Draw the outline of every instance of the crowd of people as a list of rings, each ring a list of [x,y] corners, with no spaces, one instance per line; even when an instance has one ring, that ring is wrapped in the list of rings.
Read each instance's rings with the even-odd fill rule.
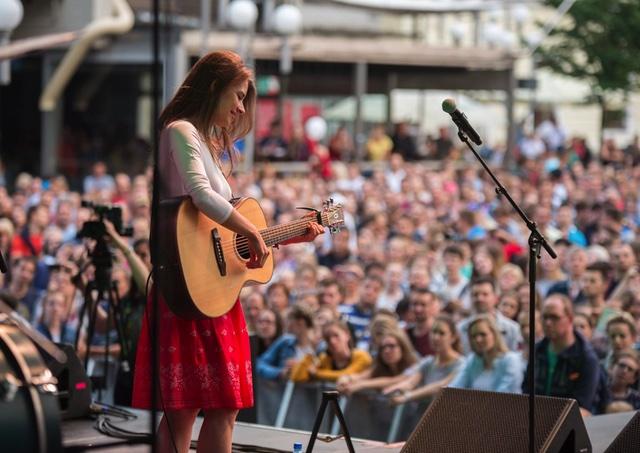
[[[534,326],[529,326],[529,289],[527,280],[528,230],[477,164],[459,165],[465,158],[443,127],[439,138],[429,141],[429,155],[438,161],[438,168],[424,165],[403,124],[390,139],[379,126],[366,146],[371,157],[386,161],[385,165],[365,173],[352,159],[339,159],[351,143],[344,130],[328,149],[330,173],[313,166],[307,175],[279,174],[267,164],[250,173],[236,173],[229,179],[234,192],[258,198],[270,226],[304,215],[295,206],[320,207],[329,197],[343,206],[345,225],[339,233],[319,236],[314,243],[295,244],[274,249],[276,269],[268,285],[245,288],[240,295],[257,359],[255,373],[264,380],[332,381],[346,395],[366,390],[386,395],[390,404],[431,400],[443,386],[521,393],[535,388],[537,394],[575,398],[585,414],[640,409],[638,338],[640,327],[640,150],[636,142],[623,149],[608,140],[598,154],[588,149],[582,139],[567,139],[554,121],[548,120],[533,133],[521,136],[513,170],[496,166],[497,176],[559,254],[554,260],[543,251],[539,264]],[[10,265],[10,272],[2,277],[2,296],[42,333],[56,342],[78,342],[79,355],[103,356],[108,343],[110,356],[130,364],[119,377],[116,403],[130,402],[130,377],[145,299],[145,289],[151,269],[149,244],[151,171],[132,177],[122,172],[111,176],[105,163],[97,162],[80,191],[70,190],[63,174],[46,180],[26,174],[19,175],[11,189],[0,187],[0,249]],[[90,253],[97,237],[82,230],[85,223],[96,220],[96,209],[82,204],[83,200],[120,207],[124,225],[132,226],[131,237],[105,219],[100,233],[114,252],[109,270],[117,300],[98,297],[96,333],[88,339],[87,321],[80,315],[96,276],[96,258]],[[528,336],[536,338],[536,382],[526,381]],[[108,325],[109,303],[118,305],[122,331]],[[500,163],[498,147],[483,150],[490,162]]]

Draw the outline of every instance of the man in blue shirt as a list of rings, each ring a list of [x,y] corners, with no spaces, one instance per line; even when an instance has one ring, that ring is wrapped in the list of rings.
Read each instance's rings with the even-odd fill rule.
[[[573,327],[573,313],[572,304],[569,298],[560,294],[552,294],[544,301],[542,311],[543,327],[545,336],[536,346],[535,365],[536,375],[534,384],[536,394],[576,399],[583,414],[591,414],[596,403],[596,396],[600,374],[598,359],[590,343],[578,332]],[[527,371],[523,385],[523,393],[529,393],[531,388]]]
[[[369,352],[369,344],[370,338],[369,325],[372,318],[375,313],[378,299],[384,287],[384,283],[382,279],[375,275],[369,275],[363,280],[360,299],[356,305],[342,305],[339,309],[343,319],[349,327],[354,337],[355,347]]]

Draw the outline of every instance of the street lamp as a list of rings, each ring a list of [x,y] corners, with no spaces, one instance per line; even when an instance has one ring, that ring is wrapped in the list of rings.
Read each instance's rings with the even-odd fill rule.
[[[245,62],[249,55],[249,38],[258,16],[258,10],[254,2],[250,0],[234,0],[229,6],[227,10],[228,14],[227,18],[232,27],[238,31],[238,52]]]
[[[529,107],[532,129],[535,130],[535,113],[537,109],[537,78],[538,56],[535,52],[544,38],[544,36],[540,31],[534,30],[525,35],[524,39],[530,51],[529,55],[530,57],[530,92]]]
[[[511,50],[515,46],[516,42],[516,38],[514,34],[508,30],[501,29],[498,37],[498,43],[503,49],[507,50]]]
[[[493,48],[495,46],[500,42],[502,32],[502,28],[495,22],[492,21],[485,24],[483,30],[484,38],[488,45]]]
[[[461,42],[466,32],[466,27],[463,23],[459,22],[455,22],[450,26],[449,31],[452,38],[455,46],[458,47],[461,45]]]
[[[238,40],[237,51],[247,66],[252,66],[252,55],[250,47],[251,40],[258,14],[258,10],[255,3],[250,0],[235,0],[231,2],[226,10],[227,14],[226,18],[228,22],[238,33]],[[253,165],[255,146],[255,131],[251,131],[244,139],[244,171],[249,171]]]
[[[23,17],[23,7],[21,2],[17,0],[0,0],[0,47],[7,45],[9,42],[9,37],[11,33],[20,23]],[[10,73],[10,62],[8,59],[0,62],[0,85],[8,85],[10,82],[11,71]]]
[[[512,10],[512,14],[516,24],[516,30],[519,39],[521,39],[523,26],[529,17],[529,10],[527,6],[522,4],[516,4]]]
[[[299,32],[302,27],[302,15],[299,8],[290,4],[282,4],[274,10],[273,24],[276,32],[282,36],[282,42],[280,52],[279,73],[280,71],[280,90],[278,104],[278,115],[281,121],[283,121],[284,107],[284,102],[288,89],[288,83],[290,74],[292,70],[292,52],[289,37]]]

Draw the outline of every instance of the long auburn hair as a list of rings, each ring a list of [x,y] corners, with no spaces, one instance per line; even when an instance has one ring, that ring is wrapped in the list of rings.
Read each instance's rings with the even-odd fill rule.
[[[400,374],[409,367],[417,362],[417,357],[413,347],[405,331],[399,328],[385,330],[381,337],[392,337],[397,341],[402,352],[402,356],[398,365],[398,370]],[[371,376],[373,378],[385,376],[392,376],[396,375],[388,364],[383,361],[382,356],[382,351],[378,351],[375,358]]]
[[[240,56],[232,51],[215,51],[207,54],[200,58],[191,69],[171,100],[161,113],[159,120],[161,129],[166,128],[171,122],[182,119],[187,119],[191,121],[208,147],[214,161],[219,164],[225,150],[228,154],[232,169],[237,156],[233,144],[238,139],[247,135],[253,127],[256,98],[256,91],[252,71],[245,66]],[[243,101],[245,111],[238,119],[231,128],[219,128],[213,126],[213,118],[222,94],[229,85],[248,79],[248,90]],[[222,151],[217,150],[214,144],[215,139],[220,141],[223,147]]]

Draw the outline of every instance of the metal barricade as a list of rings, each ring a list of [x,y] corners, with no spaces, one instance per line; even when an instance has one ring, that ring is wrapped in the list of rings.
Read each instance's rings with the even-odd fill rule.
[[[277,418],[278,410],[281,404],[286,382],[282,381],[274,381],[261,378],[256,376],[255,379],[257,413],[256,416],[258,424],[270,426],[275,426]]]
[[[345,418],[350,431],[353,437],[382,441],[386,441],[389,429],[392,423],[395,408],[389,404],[388,399],[378,392],[372,391],[363,391],[354,394],[349,397],[345,410]]]
[[[412,402],[397,406],[391,405],[387,397],[376,391],[362,391],[347,397],[341,396],[338,403],[344,414],[349,431],[352,437],[390,442],[406,440],[417,425],[428,405],[428,402]],[[322,391],[336,388],[333,383],[294,383],[290,381],[271,381],[258,378],[256,383],[258,406],[258,424],[311,431],[322,399]],[[338,435],[340,429],[336,417],[332,414],[324,418],[320,432]]]
[[[258,401],[258,410],[257,419],[258,423],[281,428],[297,429],[310,431],[313,427],[316,415],[321,403],[323,390],[335,389],[335,385],[331,383],[300,383],[296,384],[290,381],[272,381],[258,378],[256,382],[256,397]],[[328,433],[335,417],[326,417],[321,426],[321,432]]]

